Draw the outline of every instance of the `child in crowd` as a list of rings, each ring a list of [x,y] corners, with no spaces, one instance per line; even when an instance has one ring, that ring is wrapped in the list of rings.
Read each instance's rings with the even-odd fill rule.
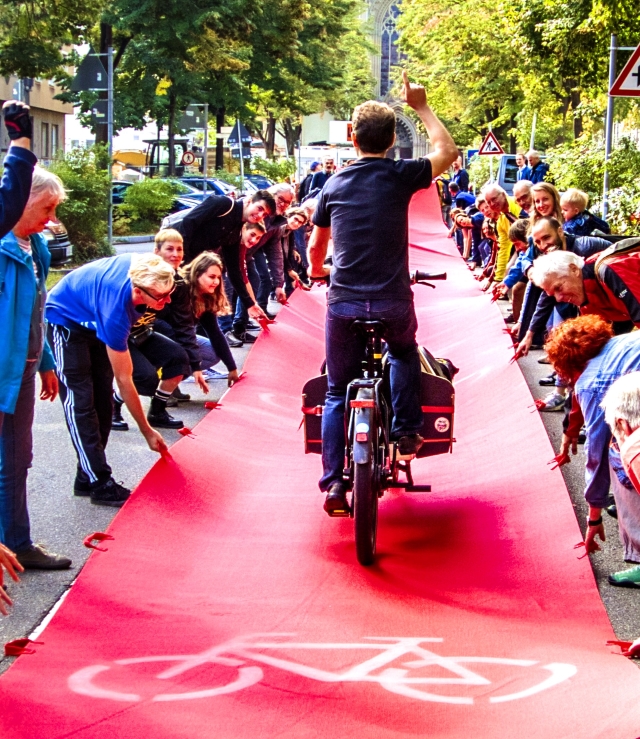
[[[598,230],[606,234],[610,234],[610,228],[607,222],[591,213],[587,209],[589,198],[585,192],[575,188],[569,188],[560,198],[561,211],[565,222],[563,228],[565,233],[571,234],[577,236],[587,236]]]
[[[528,282],[526,270],[531,264],[531,256],[533,249],[529,244],[528,235],[529,219],[519,219],[509,226],[509,239],[513,243],[516,253],[516,257],[513,265],[506,276],[504,281],[494,286],[493,291],[495,299],[505,295],[510,288],[512,292],[512,314],[504,319],[508,323],[517,323],[519,319],[525,292]]]

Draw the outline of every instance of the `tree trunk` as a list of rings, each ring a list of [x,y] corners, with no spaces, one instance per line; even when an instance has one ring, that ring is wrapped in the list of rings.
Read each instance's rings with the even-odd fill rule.
[[[573,122],[573,131],[574,139],[579,138],[583,132],[583,123],[582,116],[576,113],[581,101],[581,93],[579,89],[574,87],[571,91],[571,107],[574,113]]]
[[[265,148],[265,155],[267,159],[273,159],[274,157],[275,138],[276,128],[276,120],[272,113],[269,112],[264,132],[261,138],[263,141]]]
[[[287,117],[282,120],[283,130],[286,143],[288,157],[295,157],[295,144],[299,141],[302,127],[300,123],[295,124],[291,118]]]
[[[175,177],[175,142],[174,144],[175,134],[174,132],[175,122],[177,97],[172,83],[169,92],[169,109],[168,132],[168,154],[169,160],[168,177]]]
[[[215,170],[224,169],[224,149],[223,140],[221,136],[221,130],[224,124],[225,116],[225,108],[219,108],[216,113],[216,128],[217,134],[216,143],[216,147]]]

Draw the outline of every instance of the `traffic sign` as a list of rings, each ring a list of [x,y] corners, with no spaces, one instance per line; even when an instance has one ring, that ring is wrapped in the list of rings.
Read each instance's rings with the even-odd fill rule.
[[[487,134],[478,151],[478,155],[500,155],[505,153],[493,133],[490,130]]]
[[[252,140],[251,135],[245,126],[240,122],[237,119],[227,140],[228,145],[235,145],[231,148],[237,148],[238,144],[238,132],[240,132],[243,144],[250,144]]]
[[[178,123],[178,128],[182,130],[191,130],[204,128],[204,112],[200,108],[195,105],[189,105],[182,116]]]
[[[108,89],[107,84],[107,73],[99,57],[95,52],[91,46],[89,52],[78,67],[76,74],[72,81],[71,87],[71,91],[76,92],[92,90],[95,91],[105,91]]]
[[[609,96],[628,97],[640,97],[640,44],[632,54],[623,69],[614,82],[609,92]]]
[[[196,160],[196,157],[193,151],[187,150],[189,151],[185,151],[181,159],[181,164],[187,166],[193,165]]]

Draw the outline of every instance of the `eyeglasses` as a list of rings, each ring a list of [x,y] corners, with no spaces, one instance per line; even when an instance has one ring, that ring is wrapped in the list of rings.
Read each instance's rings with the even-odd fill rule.
[[[139,285],[134,285],[139,289],[156,302],[166,302],[170,297],[176,288],[175,282],[170,291],[160,296],[154,295],[143,287]]]
[[[276,196],[275,200],[279,205],[283,206],[287,206],[287,207],[291,205],[293,199],[292,198],[288,199],[283,196]]]

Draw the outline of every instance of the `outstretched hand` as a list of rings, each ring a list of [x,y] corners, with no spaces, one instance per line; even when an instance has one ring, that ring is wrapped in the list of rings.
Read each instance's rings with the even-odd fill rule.
[[[425,88],[421,85],[411,83],[405,69],[403,69],[403,101],[415,110],[423,108],[427,105],[427,100]]]

